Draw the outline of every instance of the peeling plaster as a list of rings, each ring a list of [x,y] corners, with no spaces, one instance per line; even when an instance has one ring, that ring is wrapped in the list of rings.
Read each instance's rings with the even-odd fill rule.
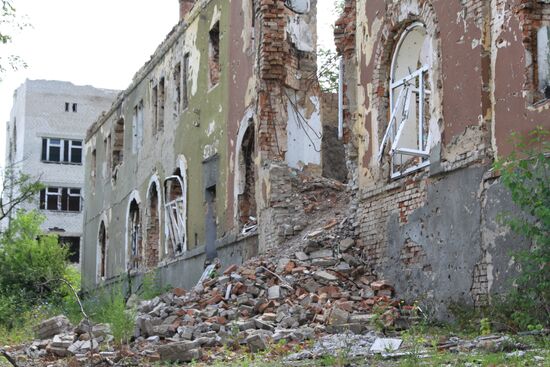
[[[196,45],[198,30],[199,20],[197,17],[188,27],[185,33],[184,48],[184,53],[189,53],[189,72],[190,76],[189,80],[191,88],[191,94],[192,96],[196,95],[198,87],[198,81],[200,70],[201,65],[200,64],[201,54],[199,50]]]
[[[290,36],[291,42],[295,45],[298,50],[306,52],[313,52],[315,49],[309,24],[307,22],[302,16],[298,15],[288,16],[288,20],[286,30]]]

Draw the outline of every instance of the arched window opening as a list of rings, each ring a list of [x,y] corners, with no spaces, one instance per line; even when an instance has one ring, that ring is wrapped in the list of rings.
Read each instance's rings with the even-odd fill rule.
[[[419,23],[414,23],[405,30],[398,43],[392,59],[389,96],[390,96],[390,112],[389,121],[381,143],[378,157],[380,161],[389,152],[392,178],[399,177],[429,164],[429,128],[432,94],[431,78],[432,68],[432,41],[424,26]]]
[[[122,163],[123,159],[124,141],[124,118],[117,119],[114,130],[114,141],[112,149],[112,154],[113,168]]]
[[[243,189],[238,197],[238,201],[239,219],[242,230],[242,233],[248,233],[254,231],[257,226],[257,208],[255,196],[255,177],[256,173],[254,161],[255,143],[255,137],[254,124],[250,123],[243,137],[239,158],[239,167],[241,174],[241,178],[244,182]]]
[[[98,248],[99,266],[98,271],[99,279],[105,279],[107,271],[106,270],[106,259],[107,241],[107,237],[105,225],[103,221],[101,221],[98,236]]]
[[[138,269],[141,263],[141,244],[142,240],[141,235],[141,222],[139,205],[137,201],[133,199],[130,204],[129,208],[128,221],[128,260],[129,258],[128,267],[130,269]]]
[[[178,168],[173,175],[165,179],[164,185],[165,201],[165,217],[168,235],[168,256],[176,256],[182,253],[186,250],[187,239],[186,220],[186,189],[187,191],[186,183],[182,176],[180,169]]]
[[[159,245],[160,237],[159,214],[158,206],[159,202],[158,188],[156,183],[154,181],[150,187],[148,194],[147,223],[146,249],[145,253],[146,259],[146,264],[148,268],[156,267],[159,260]]]

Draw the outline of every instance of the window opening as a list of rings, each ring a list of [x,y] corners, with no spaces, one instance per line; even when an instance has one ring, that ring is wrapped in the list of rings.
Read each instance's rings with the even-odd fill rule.
[[[166,178],[164,182],[165,198],[165,214],[168,230],[168,241],[170,245],[169,250],[169,255],[176,255],[180,254],[186,250],[187,237],[186,228],[186,188],[179,169],[177,169],[174,175]]]
[[[149,193],[149,197],[147,229],[147,245],[145,254],[147,261],[147,267],[154,267],[158,264],[159,254],[159,246],[160,232],[159,223],[158,202],[159,204],[158,189],[156,183],[154,183],[150,186]]]
[[[42,138],[42,161],[51,163],[55,162],[62,163],[69,163],[82,164],[82,140],[66,140],[54,138]]]
[[[96,173],[97,157],[97,153],[95,147],[92,151],[91,158],[91,168],[90,173],[91,183],[92,193],[95,193]]]
[[[120,117],[117,121],[115,125],[114,132],[114,142],[112,150],[112,154],[113,166],[115,167],[123,162],[124,138],[124,118]]]
[[[50,187],[40,190],[40,209],[44,210],[74,212],[81,212],[81,197],[79,188],[70,188]]]
[[[80,237],[66,237],[60,236],[58,240],[58,243],[63,246],[67,247],[69,250],[69,255],[68,260],[72,263],[76,264],[79,263],[80,257]]]
[[[141,258],[140,259],[141,243],[141,221],[140,216],[139,205],[134,198],[130,204],[128,222],[129,250],[128,248],[129,254],[129,269],[136,269],[139,267]]]
[[[257,212],[255,196],[255,175],[254,152],[255,145],[254,138],[254,126],[252,122],[247,129],[243,138],[239,160],[240,171],[242,176],[241,179],[244,179],[244,186],[238,198],[239,217],[242,233],[249,233],[255,231],[257,227]]]
[[[159,84],[158,97],[159,95],[159,101],[158,103],[159,107],[158,114],[159,112],[158,121],[158,127],[157,125],[158,130],[163,130],[164,124],[165,101],[165,79],[161,77]]]
[[[188,108],[188,88],[189,66],[189,57],[190,57],[189,53],[186,53],[183,58],[183,67],[182,86],[181,95],[182,97],[181,102],[181,106],[182,110]]]
[[[105,153],[107,169],[107,171],[105,175],[105,179],[109,177],[109,173],[111,170],[112,165],[111,148],[111,137],[110,133],[104,141]]]
[[[66,102],[65,105],[65,112],[69,112],[70,104],[71,103]]]
[[[152,98],[153,112],[152,110],[153,118],[153,133],[156,133],[158,129],[158,86],[154,86],[152,90]]]
[[[209,36],[209,73],[210,87],[217,85],[219,81],[220,71],[219,52],[220,32],[219,25],[218,21],[210,31]]]
[[[72,106],[72,111],[76,113],[77,111],[77,103],[73,103]]]
[[[105,226],[103,220],[100,224],[100,228],[98,237],[99,249],[99,275],[100,279],[106,279],[106,252],[107,236]]]
[[[179,115],[180,106],[182,103],[182,98],[181,91],[182,87],[181,70],[181,63],[177,63],[174,68],[174,73],[173,75],[175,88],[175,92],[174,109],[175,115]]]
[[[416,23],[406,29],[397,46],[392,62],[390,86],[390,118],[384,135],[380,145],[378,159],[382,160],[388,144],[391,168],[391,177],[395,178],[425,166],[429,164],[429,149],[428,145],[429,135],[429,119],[431,95],[430,74],[431,41],[423,25]]]
[[[540,92],[545,99],[550,99],[550,26],[545,26],[540,28],[537,32],[537,57],[538,79],[538,88]]]

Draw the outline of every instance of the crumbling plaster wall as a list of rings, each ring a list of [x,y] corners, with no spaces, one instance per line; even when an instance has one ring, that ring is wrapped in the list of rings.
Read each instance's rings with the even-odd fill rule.
[[[222,1],[199,1],[184,20],[177,25],[155,52],[149,62],[135,75],[133,83],[119,97],[114,106],[89,129],[85,150],[89,153],[96,148],[97,174],[94,188],[90,187],[93,180],[88,180],[88,195],[85,223],[85,249],[87,261],[83,265],[83,285],[90,287],[94,286],[97,243],[97,230],[100,216],[105,213],[109,221],[107,228],[110,244],[107,255],[108,277],[115,277],[126,272],[126,223],[128,203],[131,193],[137,190],[141,198],[146,198],[150,180],[155,175],[159,178],[160,192],[161,268],[185,260],[183,255],[178,258],[169,258],[165,249],[166,242],[163,183],[178,167],[178,157],[183,156],[187,160],[188,193],[187,229],[189,250],[203,248],[205,239],[205,195],[203,181],[203,160],[215,157],[225,162],[227,158],[226,127],[229,100],[228,83],[236,75],[230,75],[226,68],[230,45],[222,40],[228,36],[230,21],[229,5]],[[116,181],[103,167],[108,165],[104,140],[110,133],[113,137],[113,125],[121,115],[125,119],[124,159],[116,172]],[[218,84],[210,88],[208,84],[208,33],[213,24],[220,21],[220,53],[221,77]],[[227,179],[228,166],[222,163],[217,174],[217,193],[216,207],[217,237],[221,238],[228,229],[225,221],[228,195],[224,185]],[[189,54],[188,88],[189,108],[178,110],[173,76],[175,65],[181,63],[185,53]],[[165,109],[163,130],[153,131],[152,87],[158,84],[162,77],[165,84]],[[135,107],[142,99],[144,103],[144,120],[143,143],[136,153],[132,153],[132,120]],[[146,247],[146,199],[140,205],[143,243]],[[200,276],[181,266],[175,266],[176,271],[191,277]],[[91,172],[91,161],[87,159],[87,173]]]
[[[352,181],[359,189],[355,227],[364,253],[364,261],[383,277],[387,277],[395,283],[397,292],[408,300],[419,300],[429,312],[440,318],[448,317],[448,306],[451,301],[478,305],[487,304],[492,294],[509,289],[511,276],[518,270],[508,254],[530,245],[514,236],[495,220],[499,212],[516,210],[497,176],[490,169],[495,155],[509,153],[512,147],[508,140],[511,131],[527,132],[538,124],[548,127],[549,121],[547,102],[533,107],[525,96],[525,51],[521,25],[521,8],[530,1],[485,1],[471,0],[463,2],[409,0],[405,1],[347,1],[343,15],[337,23],[335,34],[338,50],[344,56],[346,105],[345,118],[349,138],[347,148],[349,166],[354,167]],[[377,151],[389,114],[387,101],[389,60],[401,30],[413,21],[422,21],[434,40],[434,86],[437,90],[438,136],[431,150],[429,168],[395,180],[388,179],[389,168],[377,162]]]

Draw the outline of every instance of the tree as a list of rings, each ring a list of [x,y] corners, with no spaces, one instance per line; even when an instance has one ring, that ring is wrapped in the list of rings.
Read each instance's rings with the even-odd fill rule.
[[[13,4],[13,0],[1,0],[0,17],[0,46],[8,44],[12,42],[12,33],[18,30],[21,30],[29,25],[29,24],[22,21],[16,14],[16,9]],[[1,56],[5,52],[0,52],[0,81],[2,80],[2,75],[6,72],[8,68],[14,70],[27,66],[25,62],[20,57],[16,55]]]
[[[22,204],[31,200],[43,187],[39,177],[35,178],[27,174],[22,173],[14,166],[9,166],[0,173],[0,177],[2,184],[2,190],[0,198],[0,221],[3,221],[5,217],[9,218],[15,209]]]

